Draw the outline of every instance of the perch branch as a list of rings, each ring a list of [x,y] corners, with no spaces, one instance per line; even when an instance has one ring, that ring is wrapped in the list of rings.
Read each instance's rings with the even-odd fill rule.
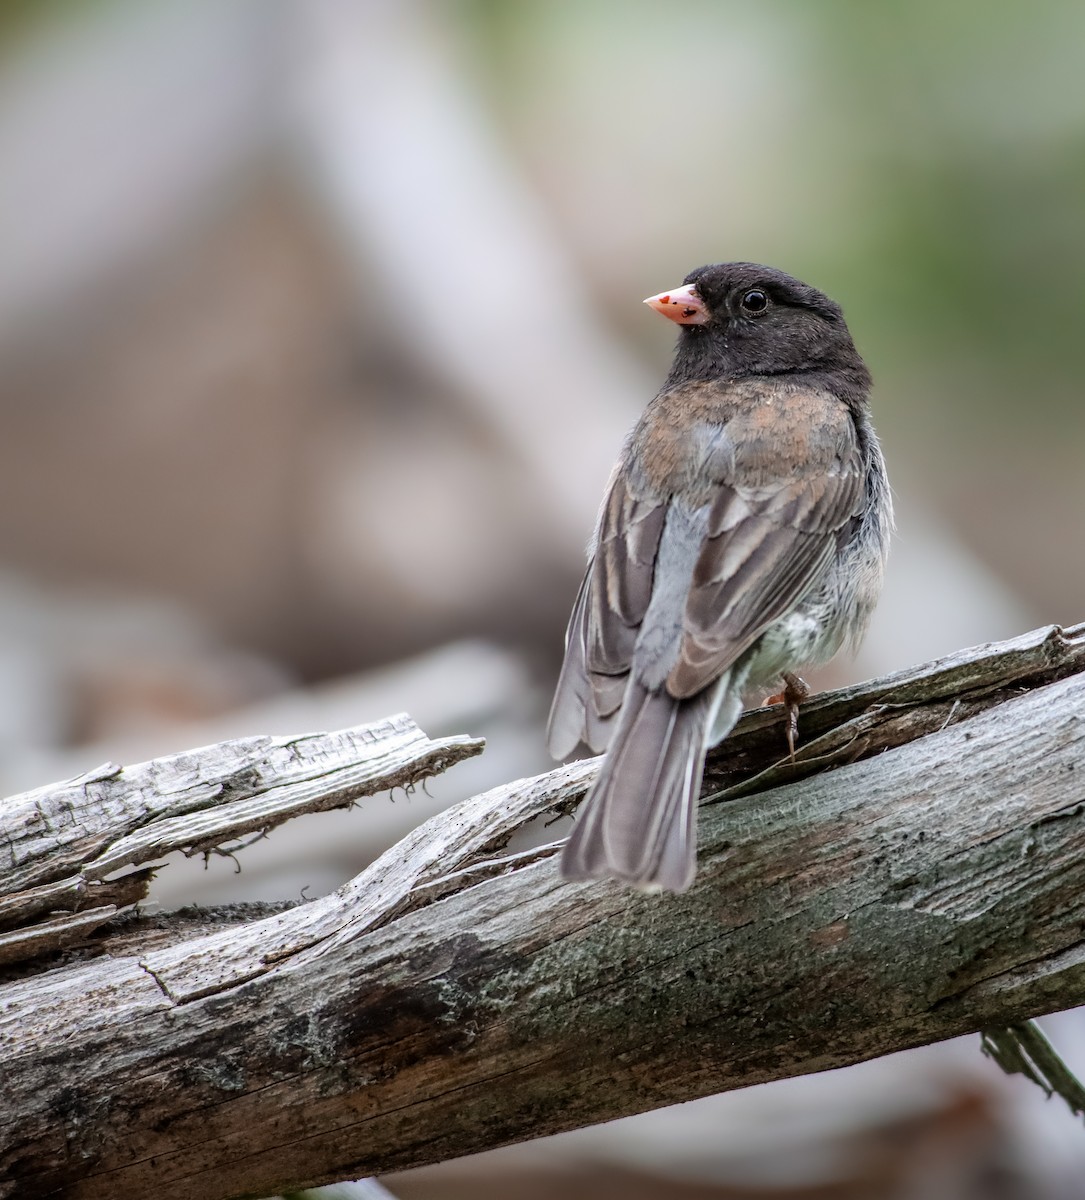
[[[0,1195],[193,1198],[264,1195],[415,1166],[742,1086],[832,1067],[977,1030],[1008,1026],[1085,1001],[1085,940],[1079,869],[1085,849],[1085,628],[1043,630],[817,699],[803,708],[803,746],[794,764],[785,760],[780,709],[751,712],[710,760],[700,818],[701,853],[696,884],[684,897],[642,896],[609,883],[563,884],[553,861],[560,842],[513,853],[508,842],[528,822],[572,811],[596,770],[587,760],[477,796],[429,820],[336,894],[252,920],[234,912],[186,921],[116,914],[67,950],[43,939],[43,956],[6,967],[0,994]],[[49,821],[56,859],[9,812],[34,822],[35,807],[19,797],[0,823],[0,845],[11,845],[11,870],[39,920],[54,921],[80,888],[40,892],[72,878],[91,885],[165,851],[146,821],[165,823],[169,844],[208,844],[268,825],[222,778],[250,780],[246,755],[229,742],[232,770],[209,774],[196,753],[181,803],[200,818],[197,833],[176,830],[177,800],[153,785],[139,793],[152,816],[113,830],[107,812],[130,772],[113,769],[66,788]],[[305,804],[324,806],[312,774],[292,777],[299,740],[261,740],[253,754],[266,764],[258,791],[305,794]],[[444,764],[479,747],[467,738],[432,744],[402,728]],[[161,783],[171,777],[155,762],[131,772]],[[336,736],[373,755],[356,732]]]

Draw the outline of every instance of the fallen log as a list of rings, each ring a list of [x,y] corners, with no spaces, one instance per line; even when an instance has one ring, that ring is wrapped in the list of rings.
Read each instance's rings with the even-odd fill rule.
[[[481,747],[468,737],[430,742],[405,717],[334,735],[240,741],[124,770],[111,768],[0,805],[0,903],[10,948],[0,983],[0,1195],[189,1199],[260,1195],[415,1166],[742,1086],[828,1068],[1085,1003],[1085,911],[1079,880],[1085,848],[1085,626],[1047,629],[818,698],[803,708],[801,752],[786,759],[779,708],[753,711],[710,759],[700,817],[701,857],[696,885],[684,897],[643,896],[607,882],[566,885],[555,870],[560,841],[513,853],[508,840],[527,824],[572,812],[596,770],[591,759],[479,795],[430,819],[334,895],[253,918],[251,909],[146,917],[133,908],[150,860],[176,847],[205,853],[303,810],[353,802],[384,785],[409,785]]]

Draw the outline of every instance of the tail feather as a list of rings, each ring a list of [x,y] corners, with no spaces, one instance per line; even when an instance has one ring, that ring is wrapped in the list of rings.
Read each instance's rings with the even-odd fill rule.
[[[675,699],[664,691],[652,691],[630,679],[612,739],[599,774],[581,809],[561,862],[566,878],[617,877],[643,888],[680,892],[687,889],[694,878],[696,853],[696,810],[708,737],[718,707],[715,688],[690,699]]]

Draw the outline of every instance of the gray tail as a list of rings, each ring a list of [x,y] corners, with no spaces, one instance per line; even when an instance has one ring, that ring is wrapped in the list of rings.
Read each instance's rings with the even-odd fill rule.
[[[565,878],[615,877],[647,890],[685,891],[694,879],[696,860],[696,811],[708,738],[715,708],[715,688],[690,699],[679,700],[630,679],[614,733],[597,778],[579,812],[561,862]]]

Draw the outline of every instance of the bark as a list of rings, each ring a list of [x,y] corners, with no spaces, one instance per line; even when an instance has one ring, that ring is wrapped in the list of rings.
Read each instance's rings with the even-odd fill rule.
[[[511,854],[507,842],[523,825],[573,810],[596,768],[586,760],[476,797],[430,820],[333,896],[254,919],[244,910],[151,919],[118,912],[139,889],[131,874],[167,848],[209,849],[306,805],[348,803],[380,783],[384,738],[399,739],[386,764],[403,784],[479,748],[469,738],[430,743],[402,717],[373,731],[231,744],[14,798],[0,811],[7,908],[25,955],[0,984],[0,1195],[193,1198],[257,1196],[419,1165],[733,1088],[831,1067],[1085,1003],[1085,939],[1078,873],[1085,845],[1085,627],[1045,630],[811,701],[801,716],[802,749],[787,762],[779,708],[750,713],[708,764],[697,883],[684,897],[638,895],[609,883],[563,884],[556,871],[557,842]],[[40,928],[113,906],[97,930]]]

